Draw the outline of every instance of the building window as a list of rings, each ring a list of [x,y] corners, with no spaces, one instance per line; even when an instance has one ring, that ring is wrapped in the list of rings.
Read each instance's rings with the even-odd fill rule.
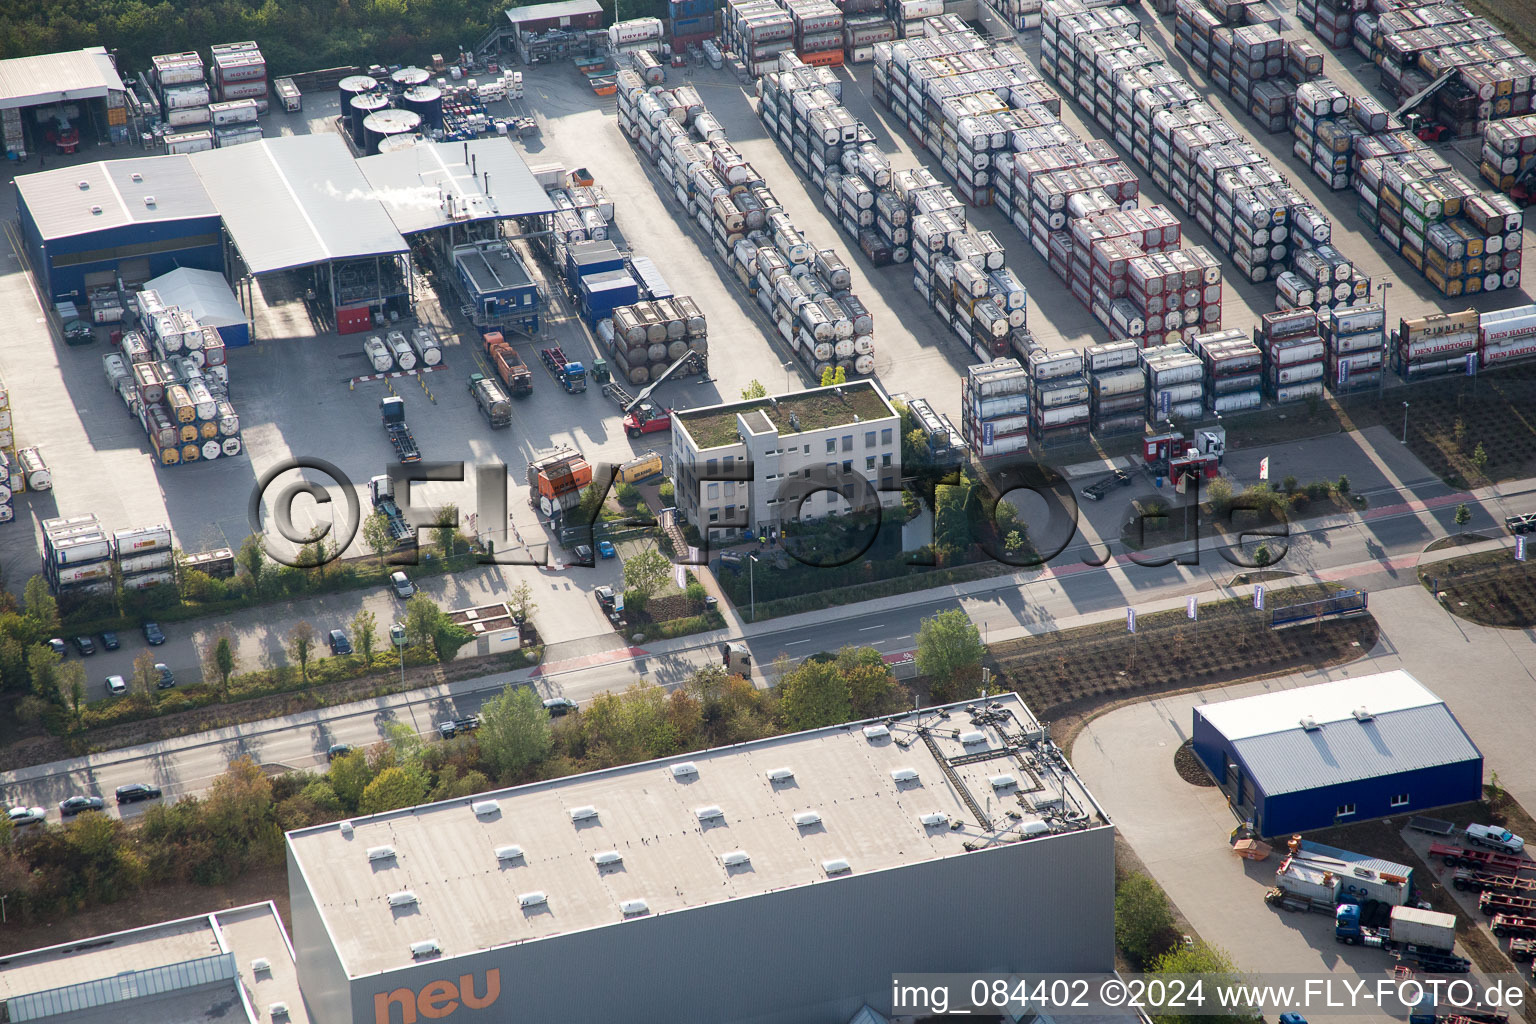
[[[719,483],[707,483],[706,500],[714,500],[719,498]]]
[[[723,464],[724,468],[727,474],[731,473],[734,463],[734,456],[725,456]]]
[[[842,450],[845,452],[851,451],[853,447],[853,437],[851,434],[842,436]]]
[[[709,459],[706,464],[706,471],[708,476],[716,476],[718,473],[718,459]]]
[[[719,515],[718,511],[713,511],[709,513],[708,520],[711,523],[716,523],[719,519]]]
[[[873,470],[875,467],[875,460],[874,456],[867,456],[865,459],[865,466],[866,470]]]
[[[891,453],[884,453],[881,457],[881,463],[882,467],[890,467],[892,463],[892,457]]]
[[[891,445],[893,438],[893,432],[892,428],[884,428],[881,432],[881,443],[885,445]]]
[[[726,482],[724,485],[724,496],[727,498],[731,498],[735,497],[736,484],[733,482]]]
[[[845,460],[842,464],[842,473],[846,476],[852,473],[852,460]]]
[[[1394,808],[1407,806],[1410,802],[1410,794],[1404,793],[1391,797],[1390,806]]]
[[[830,437],[826,439],[826,452],[831,453],[836,451],[836,439]]]
[[[1353,803],[1346,803],[1348,804],[1339,805],[1336,810],[1336,818],[1342,818],[1354,816],[1356,812],[1356,805]]]
[[[868,431],[865,435],[864,447],[873,447],[876,443],[876,431]]]

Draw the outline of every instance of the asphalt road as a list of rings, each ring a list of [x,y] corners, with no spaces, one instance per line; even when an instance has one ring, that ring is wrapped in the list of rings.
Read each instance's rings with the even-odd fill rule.
[[[640,648],[611,647],[548,662],[536,669],[477,678],[358,703],[24,769],[0,778],[7,804],[44,805],[56,820],[58,800],[77,793],[107,794],[128,782],[150,782],[163,788],[168,799],[201,792],[236,758],[246,755],[275,768],[324,769],[326,749],[333,743],[368,744],[380,740],[385,723],[399,720],[432,737],[438,720],[474,711],[508,682],[532,685],[543,695],[567,695],[580,702],[643,679],[671,687],[716,658],[722,633]],[[1082,561],[1096,556],[1088,545],[1071,546],[1047,568],[959,587],[933,590],[744,627],[741,634],[752,653],[759,686],[773,681],[762,673],[782,653],[794,659],[849,644],[870,646],[893,658],[913,649],[921,619],[950,608],[964,608],[990,643],[1117,616],[1129,605],[1143,612],[1181,606],[1189,593],[1214,598],[1249,592],[1227,586],[1237,569],[1204,543],[1196,565],[1141,566],[1116,559],[1098,567]],[[1467,498],[1437,482],[1411,484],[1411,502],[1379,494],[1363,517],[1339,517],[1295,533],[1281,565],[1306,577],[1349,582],[1373,591],[1416,585],[1414,570],[1424,545],[1451,532],[1455,505]],[[1500,525],[1507,501],[1531,493],[1536,480],[1476,500],[1468,531],[1496,532],[1508,544]],[[125,818],[142,812],[143,804],[124,808]]]

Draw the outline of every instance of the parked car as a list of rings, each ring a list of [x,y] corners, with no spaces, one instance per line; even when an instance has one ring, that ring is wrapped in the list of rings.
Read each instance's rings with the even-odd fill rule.
[[[57,655],[61,658],[67,656],[68,650],[63,640],[58,638],[54,638],[47,641],[48,647]]]
[[[108,694],[112,696],[119,696],[127,694],[129,690],[128,684],[123,676],[119,675],[112,675],[106,678],[106,689]]]
[[[46,820],[46,809],[39,807],[27,807],[19,806],[9,809],[7,816],[13,827],[19,828],[41,823]]]
[[[119,649],[120,644],[116,633],[111,631],[104,631],[98,635],[104,651],[115,651]]]
[[[330,649],[333,655],[349,655],[353,653],[353,648],[345,632],[340,629],[334,629],[329,632],[328,641]]]
[[[115,794],[118,805],[159,798],[163,795],[161,789],[145,783],[134,783],[117,787]]]
[[[616,549],[610,541],[605,540],[598,542],[597,549],[599,554],[602,559],[608,559],[616,557]]]
[[[90,656],[96,654],[96,647],[94,641],[88,636],[80,635],[72,638],[72,643],[80,655],[85,656]]]
[[[584,544],[578,544],[573,551],[575,564],[586,565],[592,565],[594,560],[592,547]]]
[[[604,612],[609,613],[613,611],[616,600],[616,596],[612,587],[604,585],[597,588],[594,593],[597,601]]]
[[[1489,846],[1517,855],[1522,853],[1525,845],[1524,839],[1499,826],[1480,824],[1469,824],[1465,831],[1470,842],[1475,846]]]
[[[551,717],[558,717],[567,714],[571,711],[576,710],[578,706],[576,701],[564,696],[546,699],[541,703]]]
[[[355,749],[351,744],[341,743],[336,743],[329,746],[327,752],[327,762],[333,762],[339,758],[351,753]]]
[[[398,571],[391,574],[389,579],[390,585],[396,597],[403,599],[408,598],[417,592],[416,586],[403,571]]]
[[[157,646],[165,643],[165,635],[156,622],[145,622],[142,627],[143,634],[147,643],[152,646]]]
[[[162,663],[155,663],[154,668],[158,675],[157,688],[163,689],[175,686],[175,679],[172,671],[169,667]]]
[[[72,817],[80,813],[92,810],[99,811],[103,809],[105,804],[102,798],[96,796],[78,795],[64,799],[59,806],[61,817]]]
[[[438,723],[438,732],[443,739],[448,739],[464,733],[476,732],[480,725],[479,715],[469,715]]]
[[[391,644],[396,647],[404,647],[406,644],[406,631],[404,625],[399,623],[395,623],[391,625],[389,633]]]

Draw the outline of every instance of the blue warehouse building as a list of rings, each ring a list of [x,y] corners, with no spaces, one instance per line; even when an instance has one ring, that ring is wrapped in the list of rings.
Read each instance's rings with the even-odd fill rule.
[[[16,179],[20,226],[29,261],[46,300],[84,299],[91,288],[114,286],[119,278],[130,287],[182,267],[223,272],[220,214],[187,156],[168,155],[107,161],[27,174]]]
[[[1482,756],[1444,702],[1409,674],[1395,671],[1199,706],[1193,710],[1193,750],[1230,799],[1235,811],[1261,836],[1270,837],[1474,800],[1481,797],[1483,769]]]

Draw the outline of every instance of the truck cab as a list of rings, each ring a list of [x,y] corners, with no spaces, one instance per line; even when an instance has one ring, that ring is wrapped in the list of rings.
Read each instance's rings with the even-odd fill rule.
[[[729,642],[720,645],[720,649],[723,665],[728,673],[750,678],[751,673],[751,657],[750,653],[744,644],[737,642]]]
[[[629,437],[637,437],[643,434],[662,431],[669,431],[671,426],[671,411],[659,409],[650,402],[643,402],[624,417],[624,427]]]
[[[1201,428],[1195,431],[1194,440],[1195,446],[1201,454],[1208,456],[1215,456],[1219,465],[1226,453],[1226,430],[1224,426]]]

